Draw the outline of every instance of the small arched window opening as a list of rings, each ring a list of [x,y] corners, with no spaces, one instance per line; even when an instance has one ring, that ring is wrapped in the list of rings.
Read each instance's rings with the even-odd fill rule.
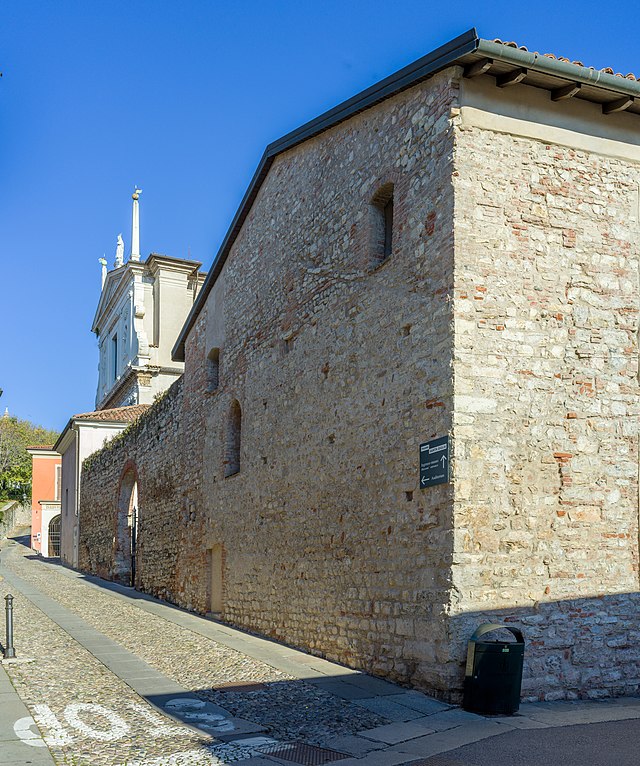
[[[218,389],[219,383],[220,359],[220,348],[212,348],[209,353],[207,359],[207,389],[210,393]]]
[[[393,183],[388,183],[379,188],[371,200],[372,216],[372,244],[371,267],[374,268],[384,262],[391,256],[393,249],[394,190]]]
[[[240,468],[241,434],[241,409],[238,401],[234,400],[231,405],[227,426],[224,467],[224,476],[228,477],[238,473]]]

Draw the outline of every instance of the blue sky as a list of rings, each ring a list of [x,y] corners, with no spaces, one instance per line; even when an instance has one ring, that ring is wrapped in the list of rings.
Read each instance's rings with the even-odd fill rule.
[[[596,67],[612,66],[616,71],[640,73],[637,38],[639,5],[615,2],[457,3],[370,0],[366,2],[238,0],[234,2],[145,0],[97,2],[3,0],[0,33],[0,273],[0,387],[4,389],[0,409],[60,430],[72,414],[93,409],[97,376],[97,346],[90,329],[100,290],[99,258],[105,253],[111,267],[118,232],[122,232],[129,251],[131,194],[134,183],[141,187],[141,250],[197,259],[209,267],[266,144],[475,25],[482,37],[517,41],[533,50],[564,55]]]

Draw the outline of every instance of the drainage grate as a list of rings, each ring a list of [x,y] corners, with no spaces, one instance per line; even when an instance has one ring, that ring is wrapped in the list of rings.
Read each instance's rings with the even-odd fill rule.
[[[225,692],[246,692],[262,690],[266,688],[265,684],[258,682],[229,682],[225,683],[219,684],[214,687],[216,691]]]
[[[259,748],[261,753],[285,760],[303,766],[320,766],[327,763],[344,759],[351,758],[350,755],[304,743],[292,743],[288,745],[277,744],[266,748]]]

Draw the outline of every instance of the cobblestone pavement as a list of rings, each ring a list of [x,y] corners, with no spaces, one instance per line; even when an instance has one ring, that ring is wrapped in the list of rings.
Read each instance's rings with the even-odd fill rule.
[[[17,663],[3,663],[12,683],[32,717],[22,716],[13,726],[18,747],[24,747],[24,758],[9,764],[26,764],[39,746],[48,747],[57,765],[80,766],[216,766],[242,761],[244,766],[307,766],[335,761],[344,766],[387,766],[414,762],[507,732],[640,717],[640,700],[585,704],[523,705],[521,717],[492,719],[467,713],[422,695],[170,607],[119,586],[91,581],[69,570],[41,561],[26,547],[13,543],[1,553],[0,597],[14,593]]]
[[[227,763],[256,754],[251,737],[247,748],[173,722],[141,697],[45,614],[35,608],[6,581],[14,575],[19,577],[179,685],[191,690],[193,699],[212,702],[223,707],[225,715],[249,719],[267,730],[266,745],[292,741],[315,743],[333,735],[346,735],[389,722],[385,717],[297,679],[261,661],[228,648],[138,608],[106,590],[91,588],[83,581],[47,565],[22,546],[14,546],[5,553],[1,598],[11,591],[15,594],[15,633],[18,656],[34,658],[33,662],[4,665],[16,690],[32,714],[57,764],[101,766],[174,763],[178,765]],[[255,690],[219,691],[216,687],[233,683],[259,685]]]
[[[107,591],[92,590],[90,599],[78,579],[71,579],[49,568],[34,566],[39,561],[15,555],[11,560],[11,570],[35,585],[38,589],[78,615],[90,625],[186,688],[198,691],[200,695],[228,709],[235,715],[268,726],[274,736],[284,739],[305,737],[305,741],[314,742],[332,733],[352,733],[388,722],[383,717],[347,702],[309,684],[302,683],[264,663],[220,645],[160,618],[142,611],[134,605],[121,601]],[[220,692],[215,689],[224,683],[265,683],[265,689],[245,692]]]
[[[159,755],[165,752],[168,742],[177,741],[186,748],[208,743],[211,739],[163,718],[153,707],[143,700],[46,616],[26,609],[16,596],[15,633],[18,656],[36,658],[34,662],[4,665],[18,694],[29,709],[41,731],[47,735],[46,742],[56,762],[60,764],[83,764],[113,766],[122,762]],[[0,582],[0,595],[3,599],[9,590],[5,582]],[[149,737],[150,729],[156,733]]]

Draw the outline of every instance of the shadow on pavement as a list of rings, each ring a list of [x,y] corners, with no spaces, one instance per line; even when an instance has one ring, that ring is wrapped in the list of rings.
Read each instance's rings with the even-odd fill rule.
[[[24,530],[20,530],[20,534],[15,535],[6,537],[8,542],[14,542],[23,546],[31,550],[31,539],[30,528],[29,531],[23,534]]]

